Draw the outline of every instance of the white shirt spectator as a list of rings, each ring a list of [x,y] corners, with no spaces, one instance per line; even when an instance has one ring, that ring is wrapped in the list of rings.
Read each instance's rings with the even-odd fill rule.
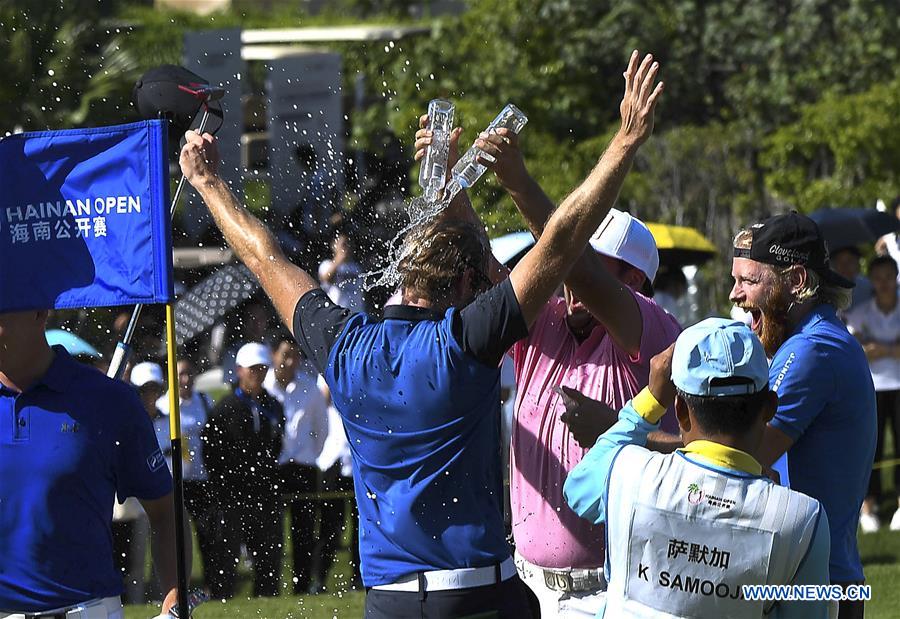
[[[317,462],[318,467],[323,473],[339,462],[341,467],[341,475],[345,477],[352,476],[351,454],[349,444],[340,415],[334,406],[328,405],[328,433],[321,453]],[[318,384],[319,388],[325,385],[324,378],[318,376]]]
[[[203,459],[202,449],[201,432],[206,425],[208,413],[212,408],[212,402],[205,394],[195,391],[190,399],[180,401],[179,407],[181,419],[182,445],[184,456],[182,461],[183,479],[189,481],[204,481],[208,478]],[[160,445],[164,453],[168,454],[170,445],[169,412],[168,393],[155,402],[157,408],[163,415],[154,420],[154,427]],[[171,458],[167,455],[167,460],[171,469]]]
[[[900,341],[900,298],[892,311],[887,314],[882,313],[873,297],[852,310],[848,316],[847,325],[850,332],[864,341],[868,341],[883,344],[894,344]],[[883,357],[869,362],[874,385],[876,391],[887,391],[900,390],[900,357]]]
[[[333,265],[333,260],[327,259],[320,264],[318,273],[322,288],[333,302],[354,312],[364,311],[364,298],[362,270],[359,264],[352,260],[346,261],[338,266],[331,283],[324,282],[324,275]]]
[[[899,266],[900,264],[900,233],[892,233],[882,237],[887,253]],[[897,276],[898,283],[900,283],[900,275]]]
[[[283,405],[286,424],[282,451],[277,463],[284,464],[291,462],[315,467],[322,450],[328,430],[328,420],[325,400],[316,384],[316,377],[301,367],[291,382],[284,389],[275,378],[274,369],[270,369],[263,383],[264,388]]]

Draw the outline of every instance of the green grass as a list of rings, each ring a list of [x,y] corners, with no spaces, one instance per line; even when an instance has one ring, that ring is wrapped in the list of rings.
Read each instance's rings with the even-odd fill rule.
[[[346,590],[347,575],[351,573],[348,561],[348,551],[340,552],[328,584],[330,594],[298,596],[286,594],[276,598],[249,598],[250,574],[242,572],[240,595],[226,603],[211,601],[201,606],[194,614],[195,619],[241,618],[266,619],[338,619],[363,617],[364,593]],[[860,535],[859,540],[867,581],[872,587],[873,598],[866,606],[866,619],[895,619],[900,617],[900,532],[892,532],[885,529],[875,534]],[[147,619],[158,613],[158,606],[128,606],[125,611],[125,619]],[[286,587],[290,580],[289,570],[286,565],[283,582]],[[199,572],[195,569],[194,579],[199,580]],[[200,565],[197,557],[195,565]]]
[[[355,592],[345,595],[330,595],[284,596],[276,598],[257,599],[244,597],[230,600],[226,602],[208,602],[197,609],[193,615],[194,619],[243,618],[265,619],[358,618],[363,616],[364,604],[364,594]],[[158,606],[126,606],[125,619],[149,619],[159,613]]]
[[[866,619],[894,619],[900,616],[900,532],[893,532],[883,529],[877,533],[859,536],[859,543],[867,582],[872,588],[872,599],[866,606]]]
[[[265,619],[331,619],[358,618],[363,616],[365,594],[361,591],[350,590],[349,583],[352,576],[348,547],[349,535],[343,541],[344,548],[339,551],[326,583],[327,593],[316,595],[293,595],[289,554],[285,556],[282,566],[282,595],[274,598],[253,598],[250,594],[252,587],[252,575],[246,565],[239,566],[238,594],[226,602],[212,600],[202,605],[193,613],[194,619],[242,618]],[[148,619],[157,615],[159,611],[159,605],[133,605],[125,607],[125,619]],[[202,587],[202,569],[195,539],[191,587]],[[285,542],[289,543],[289,528],[285,522]],[[148,580],[150,575],[148,562]]]

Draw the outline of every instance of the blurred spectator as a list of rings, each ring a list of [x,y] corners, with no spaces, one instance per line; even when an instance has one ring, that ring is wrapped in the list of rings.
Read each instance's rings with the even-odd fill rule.
[[[362,275],[362,269],[355,259],[348,237],[341,233],[336,236],[332,247],[333,251],[333,258],[322,262],[318,269],[318,275],[322,288],[333,302],[354,312],[365,311]]]
[[[900,233],[895,232],[884,236],[879,239],[875,246],[876,252],[880,255],[888,255],[898,264],[900,264]],[[896,197],[892,204],[891,210],[899,221],[900,219],[900,197]],[[898,276],[898,282],[900,282],[900,276]]]
[[[336,175],[339,170],[333,165],[329,165],[321,153],[317,152],[312,145],[300,145],[297,149],[298,163],[309,171],[310,177],[308,197],[312,202],[303,205],[304,226],[306,231],[311,234],[319,234],[326,230],[338,202]]]
[[[845,320],[847,313],[872,298],[872,287],[869,281],[861,272],[861,253],[857,247],[853,246],[840,247],[832,251],[830,257],[832,267],[834,271],[855,284],[852,293],[850,308],[838,314]]]
[[[226,553],[222,573],[215,575],[214,589],[224,598],[233,597],[241,540],[245,543],[252,559],[254,575],[253,596],[275,596],[279,594],[283,538],[281,527],[281,501],[275,489],[279,483],[277,462],[282,446],[284,418],[282,405],[263,388],[263,382],[272,360],[268,347],[259,343],[247,343],[238,350],[236,360],[238,381],[231,393],[223,397],[212,410],[207,425],[200,434],[204,444],[205,465],[223,513],[223,536]]]
[[[213,352],[218,358],[223,371],[223,380],[227,383],[234,383],[237,379],[235,371],[235,357],[239,349],[247,342],[260,342],[265,340],[272,314],[268,305],[257,300],[253,300],[242,307],[239,312],[235,312],[229,315],[223,329],[214,329],[214,336],[218,340],[213,343]]]
[[[301,265],[310,270],[326,256],[328,240],[332,233],[330,222],[335,210],[340,204],[340,197],[336,180],[334,166],[324,165],[319,154],[311,144],[300,144],[295,151],[303,191],[295,213],[291,218],[297,223],[291,222],[287,226],[302,238],[303,254],[300,258]]]
[[[212,407],[212,402],[208,396],[193,389],[197,370],[190,359],[183,358],[177,364],[179,405],[182,436],[182,463],[184,498],[185,506],[194,523],[203,567],[205,585],[214,597],[219,597],[220,592],[215,589],[216,580],[212,575],[220,572],[223,555],[219,533],[221,516],[218,502],[212,493],[204,461],[201,433],[207,423]],[[157,399],[156,407],[161,413],[154,423],[158,441],[171,467],[171,444],[169,422],[169,393]]]
[[[318,554],[320,561],[317,567],[317,572],[320,582],[327,581],[327,574],[334,562],[344,529],[348,505],[350,509],[350,551],[352,574],[350,588],[359,590],[363,588],[360,567],[359,536],[359,516],[356,502],[352,495],[353,491],[352,462],[350,448],[340,415],[332,403],[329,389],[323,377],[319,376],[317,380],[317,386],[326,401],[328,427],[326,439],[317,463],[322,473],[322,491],[328,493],[349,493],[349,498],[329,498],[322,501],[322,515]]]
[[[656,303],[677,319],[681,325],[690,324],[690,309],[685,303],[688,290],[688,282],[681,268],[669,268],[661,267],[654,281],[654,299]]]
[[[874,461],[881,461],[884,455],[884,439],[888,424],[891,428],[895,455],[900,453],[900,304],[898,300],[897,263],[888,256],[878,256],[870,262],[868,272],[874,292],[873,298],[857,307],[848,314],[848,328],[861,342],[868,359],[876,394],[878,434]],[[878,502],[882,497],[881,470],[874,470],[870,479],[867,496],[863,504],[859,523],[864,532],[876,532],[880,526],[878,514]],[[900,530],[900,510],[896,510],[890,524],[891,530]],[[900,468],[894,467],[894,492],[900,491]]]
[[[316,553],[316,522],[322,505],[313,495],[319,491],[319,470],[315,464],[321,452],[327,432],[326,402],[316,385],[316,377],[305,366],[298,347],[291,337],[285,337],[279,341],[273,357],[273,363],[264,381],[264,388],[282,404],[285,417],[285,426],[282,450],[278,460],[282,482],[281,493],[300,496],[289,501],[289,512],[292,552],[293,589],[295,594],[317,592],[324,580],[315,578],[313,572]]]
[[[113,547],[117,568],[124,574],[125,586],[122,603],[139,604],[144,603],[145,589],[144,570],[145,566],[145,556],[149,533],[149,522],[139,502],[131,496],[122,504],[115,502],[113,512]],[[133,366],[130,375],[130,382],[137,388],[141,403],[155,427],[160,414],[154,403],[163,392],[165,383],[162,370],[157,363],[143,362]]]
[[[163,413],[157,408],[156,403],[165,391],[165,380],[162,368],[157,363],[149,362],[140,362],[133,367],[130,374],[130,382],[137,388],[139,396],[146,412],[156,427],[158,421],[163,417]]]

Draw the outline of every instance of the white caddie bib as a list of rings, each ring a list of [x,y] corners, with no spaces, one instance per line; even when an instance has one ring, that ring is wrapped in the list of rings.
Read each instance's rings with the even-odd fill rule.
[[[625,588],[627,598],[654,609],[675,615],[686,616],[683,612],[686,608],[702,609],[696,617],[737,617],[762,615],[762,601],[749,603],[742,597],[741,586],[766,582],[774,533],[752,528],[738,527],[722,522],[691,519],[681,514],[667,512],[647,505],[636,505],[631,527]]]
[[[815,500],[761,478],[732,475],[689,461],[682,453],[659,454],[631,444],[622,448],[616,456],[608,481],[606,570],[609,582],[605,617],[669,618],[673,617],[747,619],[758,619],[771,611],[775,602],[749,602],[742,597],[741,585],[790,584],[811,542],[821,508]]]

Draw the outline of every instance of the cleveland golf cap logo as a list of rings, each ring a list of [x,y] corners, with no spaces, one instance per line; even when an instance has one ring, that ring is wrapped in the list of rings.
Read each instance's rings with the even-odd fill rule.
[[[774,255],[776,259],[781,262],[802,263],[806,263],[809,258],[809,252],[803,252],[796,250],[783,247],[777,244],[775,244],[769,247],[769,254]]]

